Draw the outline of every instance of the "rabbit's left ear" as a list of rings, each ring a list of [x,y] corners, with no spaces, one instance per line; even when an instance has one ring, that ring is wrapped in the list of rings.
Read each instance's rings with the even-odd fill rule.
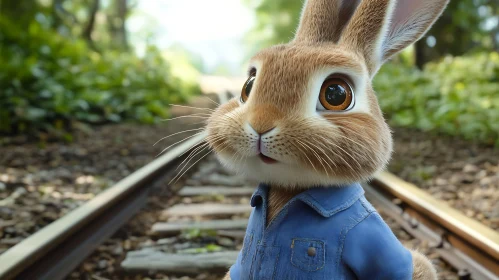
[[[340,44],[345,44],[355,49],[364,55],[370,72],[372,77],[386,60],[423,36],[442,13],[449,0],[362,0],[352,16],[341,37]]]

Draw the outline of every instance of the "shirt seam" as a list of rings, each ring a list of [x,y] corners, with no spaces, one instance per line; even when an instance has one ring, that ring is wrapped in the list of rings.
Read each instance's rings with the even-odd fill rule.
[[[368,213],[373,213],[377,211],[371,207],[370,207],[366,204],[369,203],[366,198],[365,200],[363,199],[359,199],[361,203],[361,204]]]
[[[358,200],[362,197],[362,192],[359,192],[357,195],[351,198],[343,203],[335,209],[331,210],[327,210],[322,207],[318,201],[310,194],[306,194],[309,199],[314,201],[309,205],[322,215],[326,217],[329,217],[350,207]]]
[[[373,212],[368,211],[366,215],[366,213],[354,224],[350,225],[350,227],[345,227],[342,231],[340,235],[340,243],[338,255],[336,258],[336,265],[338,276],[341,276],[340,263],[340,262],[343,258],[343,254],[345,242],[349,232],[358,225],[372,215]],[[342,232],[346,230],[344,233]]]

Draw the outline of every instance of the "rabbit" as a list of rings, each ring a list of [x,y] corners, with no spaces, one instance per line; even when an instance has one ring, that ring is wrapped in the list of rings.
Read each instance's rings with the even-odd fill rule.
[[[236,262],[223,279],[437,279],[436,270],[424,255],[404,248],[366,198],[359,182],[367,181],[387,165],[392,153],[391,132],[383,117],[371,80],[385,61],[422,37],[442,13],[449,0],[307,0],[304,6],[299,26],[294,38],[288,43],[264,49],[251,59],[246,81],[240,94],[216,109],[207,122],[207,142],[224,165],[249,178],[261,182],[251,199],[252,211],[241,251]]]

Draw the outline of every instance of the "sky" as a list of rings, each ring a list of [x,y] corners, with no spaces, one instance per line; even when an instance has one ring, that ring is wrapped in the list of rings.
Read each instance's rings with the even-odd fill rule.
[[[139,0],[136,11],[127,22],[127,28],[133,34],[131,40],[139,52],[143,51],[148,34],[151,30],[154,34],[152,41],[161,49],[165,49],[175,44],[179,44],[186,48],[190,51],[201,56],[207,68],[213,70],[218,64],[226,64],[230,69],[233,75],[240,75],[243,70],[245,56],[242,39],[249,29],[254,25],[255,21],[253,12],[238,0]]]

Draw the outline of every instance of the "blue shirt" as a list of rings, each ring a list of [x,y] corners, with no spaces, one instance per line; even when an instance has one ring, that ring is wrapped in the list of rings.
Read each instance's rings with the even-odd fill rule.
[[[364,191],[358,183],[346,187],[312,188],[296,196],[288,202],[270,224],[265,229],[268,186],[261,184],[251,198],[252,211],[244,240],[243,247],[230,271],[231,280],[311,280],[340,280],[344,279],[393,280],[412,279],[413,266],[411,253],[404,248],[364,195]]]

